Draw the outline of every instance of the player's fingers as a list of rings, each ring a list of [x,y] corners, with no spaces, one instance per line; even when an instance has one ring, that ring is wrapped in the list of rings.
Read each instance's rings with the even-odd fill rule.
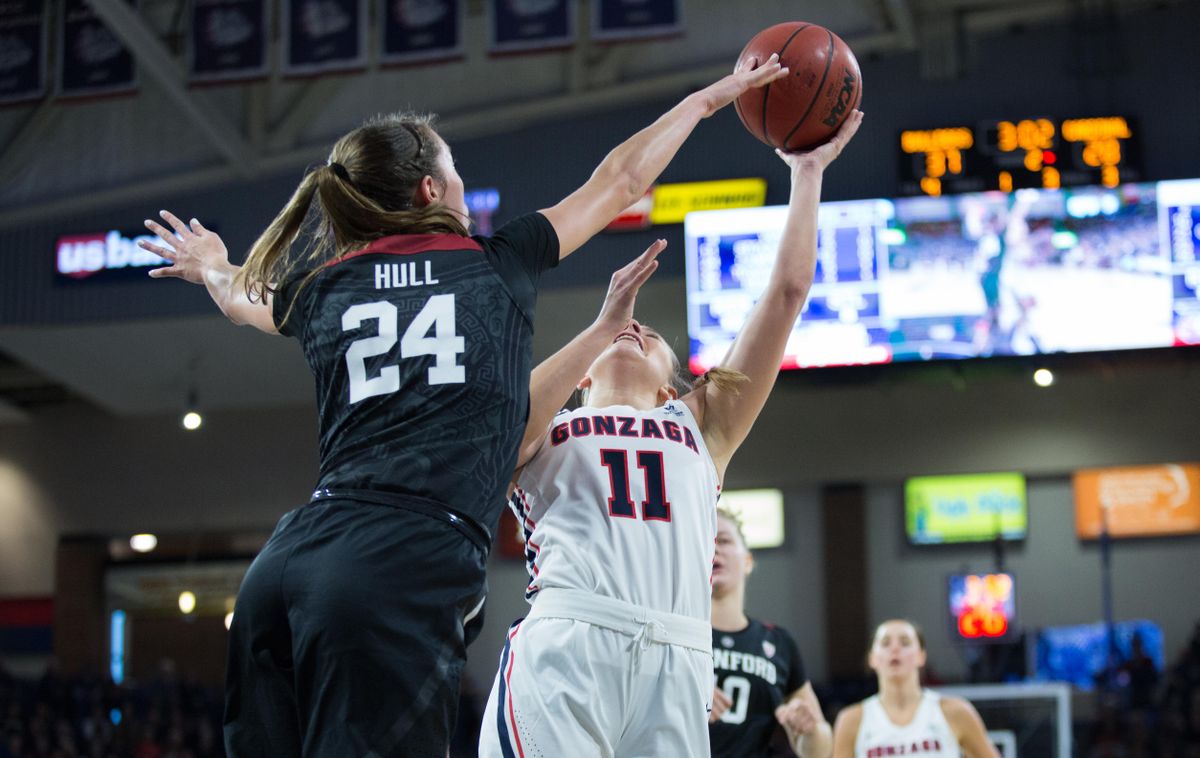
[[[658,265],[658,261],[652,261],[636,271],[630,282],[630,288],[635,294],[640,288],[651,276],[657,269]]]
[[[747,71],[751,71],[758,67],[759,63],[759,60],[757,56],[750,56],[739,61],[735,68],[735,74],[739,74]]]
[[[863,120],[863,112],[855,109],[839,129],[836,138],[843,146],[850,141],[857,132]]]
[[[198,219],[192,218],[190,222],[190,226],[193,232],[198,235],[204,234],[208,231],[201,223]]]
[[[155,244],[145,240],[138,240],[138,246],[159,256],[170,260],[174,260],[174,251]]]
[[[723,710],[732,705],[732,701],[724,691],[718,689],[714,691],[714,707],[719,703],[722,709]]]
[[[162,267],[149,270],[148,275],[152,278],[164,278],[178,276],[178,275],[173,267]]]
[[[165,210],[160,210],[159,214],[179,235],[184,236],[192,234],[191,229],[173,214]]]
[[[667,244],[666,240],[661,238],[656,240],[641,254],[637,260],[641,265],[645,265],[652,261],[666,248]]]
[[[773,80],[779,76],[781,72],[786,71],[779,61],[778,56],[773,54],[771,58],[762,65],[749,72],[749,77],[751,86],[760,86]]]
[[[170,246],[173,250],[180,241],[178,237],[161,225],[154,221],[149,219],[145,220],[145,226]]]

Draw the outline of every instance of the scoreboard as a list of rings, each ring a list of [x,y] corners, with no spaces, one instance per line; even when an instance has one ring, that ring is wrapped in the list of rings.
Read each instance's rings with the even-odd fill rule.
[[[916,130],[905,130],[900,133],[900,195],[935,195],[996,190],[1008,192],[1024,188],[1056,189],[1064,186],[1097,185],[1111,187],[1140,178],[1136,160],[1135,129],[1131,118],[1120,116],[1058,119],[1033,118],[979,122],[975,127],[953,126]]]

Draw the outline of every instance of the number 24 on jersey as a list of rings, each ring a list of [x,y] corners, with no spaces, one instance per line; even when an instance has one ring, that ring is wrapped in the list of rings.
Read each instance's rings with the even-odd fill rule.
[[[367,377],[366,359],[388,353],[396,343],[399,327],[398,308],[388,300],[353,305],[342,315],[342,332],[358,330],[365,321],[377,321],[377,334],[352,341],[345,356],[350,382],[350,404],[356,403],[369,397],[390,394],[399,390],[401,384],[399,366],[394,364],[383,366],[377,376]],[[456,334],[455,294],[431,296],[400,337],[400,358],[405,359],[432,354],[436,359],[426,374],[429,385],[465,383],[465,367],[457,364],[457,356],[465,350],[465,339]]]

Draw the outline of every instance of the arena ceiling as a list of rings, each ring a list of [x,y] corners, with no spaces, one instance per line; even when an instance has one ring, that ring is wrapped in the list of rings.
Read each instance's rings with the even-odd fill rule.
[[[120,39],[135,52],[141,68],[138,94],[126,97],[65,103],[52,97],[30,105],[0,110],[0,229],[226,184],[299,168],[323,157],[331,140],[371,113],[412,106],[442,114],[441,131],[453,140],[502,133],[548,119],[565,118],[667,97],[726,74],[746,40],[764,26],[798,16],[834,29],[860,56],[911,50],[920,56],[922,74],[928,78],[953,77],[964,37],[1065,20],[1100,22],[1165,3],[1137,0],[683,0],[686,34],[648,43],[599,45],[588,41],[585,28],[572,50],[524,56],[488,57],[484,0],[470,0],[465,28],[467,56],[459,62],[400,69],[373,67],[361,74],[294,81],[276,75],[251,84],[189,89],[184,78],[183,27],[187,0],[141,0],[141,12],[133,12],[123,0],[89,0]],[[178,411],[193,388],[210,409],[307,404],[313,389],[299,353],[289,343],[233,328],[215,316],[159,322],[0,329],[0,414],[0,424],[29,417],[21,410],[75,395],[119,416]],[[674,333],[684,334],[682,292],[662,286],[648,316]],[[547,323],[538,336],[538,354],[565,342],[585,321]]]

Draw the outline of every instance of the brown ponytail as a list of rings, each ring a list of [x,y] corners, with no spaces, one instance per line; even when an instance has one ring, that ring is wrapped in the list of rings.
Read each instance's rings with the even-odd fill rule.
[[[238,277],[250,301],[260,301],[296,271],[312,270],[300,286],[306,286],[323,264],[362,247],[379,238],[399,234],[444,234],[467,235],[466,219],[439,202],[417,207],[412,201],[424,176],[445,183],[436,162],[444,145],[434,131],[432,116],[407,113],[376,117],[337,141],[326,164],[310,169],[282,210],[255,242]],[[293,254],[292,247],[303,232],[310,239],[302,250]]]

